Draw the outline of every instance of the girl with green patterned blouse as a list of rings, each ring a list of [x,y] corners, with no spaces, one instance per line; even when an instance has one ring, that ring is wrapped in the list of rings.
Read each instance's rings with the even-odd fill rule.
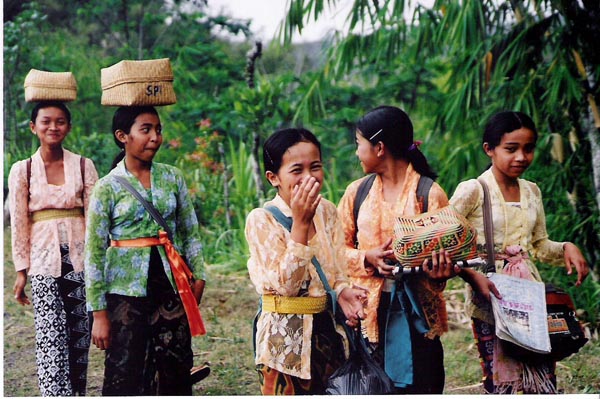
[[[197,302],[200,302],[204,285],[204,268],[196,215],[180,169],[152,161],[163,141],[160,119],[155,108],[134,106],[118,108],[113,117],[113,129],[115,142],[123,151],[117,159],[121,158],[108,175],[99,180],[92,193],[88,212],[85,254],[85,267],[88,310],[93,312],[92,342],[100,349],[106,351],[103,395],[191,395],[190,369],[192,365],[191,337],[189,325],[164,247],[160,245],[146,246],[131,246],[122,244],[156,239],[161,228],[144,207],[115,177],[123,177],[149,202],[158,210],[173,233],[173,245],[186,261],[193,275],[191,289]]]

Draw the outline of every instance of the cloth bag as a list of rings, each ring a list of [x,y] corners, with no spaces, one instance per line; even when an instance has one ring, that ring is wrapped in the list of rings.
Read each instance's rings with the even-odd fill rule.
[[[407,217],[403,216],[397,218],[394,228],[394,238],[393,245],[394,255],[402,266],[415,267],[421,266],[426,259],[430,259],[433,250],[439,250],[441,246],[449,253],[453,261],[463,261],[477,256],[476,247],[477,234],[472,225],[450,205],[434,211],[424,213],[414,216]]]
[[[580,322],[576,317],[574,304],[569,294],[551,284],[545,284],[545,297],[547,321],[549,338],[551,349],[550,353],[545,355],[531,351],[519,345],[515,345],[510,343],[505,343],[504,347],[506,353],[515,358],[524,359],[528,359],[531,361],[540,361],[545,357],[549,357],[555,361],[559,361],[579,351],[588,341]]]

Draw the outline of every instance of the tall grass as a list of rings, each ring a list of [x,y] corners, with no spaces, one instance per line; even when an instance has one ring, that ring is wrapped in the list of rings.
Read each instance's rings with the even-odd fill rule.
[[[217,171],[210,170],[199,162],[195,162],[185,158],[178,159],[177,164],[185,173],[201,226],[205,257],[206,261],[219,271],[228,273],[238,271],[245,268],[248,251],[247,244],[244,233],[246,215],[254,208],[261,205],[260,200],[257,196],[250,160],[250,150],[243,141],[236,141],[232,139],[227,139],[225,157],[222,161],[222,168]],[[228,198],[225,195],[225,185],[227,185]]]

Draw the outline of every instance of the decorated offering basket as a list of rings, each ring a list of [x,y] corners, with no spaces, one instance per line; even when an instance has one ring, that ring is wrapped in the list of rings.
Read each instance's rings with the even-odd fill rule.
[[[398,217],[395,224],[393,246],[394,254],[400,264],[406,267],[415,267],[422,266],[425,259],[430,259],[433,250],[437,251],[442,248],[449,252],[453,262],[462,261],[476,257],[476,246],[477,232],[465,218],[450,205],[440,209],[410,217]]]

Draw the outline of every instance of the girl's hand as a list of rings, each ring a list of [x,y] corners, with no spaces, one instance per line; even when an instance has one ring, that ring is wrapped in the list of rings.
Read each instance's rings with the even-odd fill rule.
[[[31,303],[25,292],[25,287],[27,283],[27,274],[25,270],[17,271],[16,279],[13,288],[14,297],[20,305],[27,305],[31,304]]]
[[[429,260],[425,260],[422,266],[422,270],[427,274],[430,279],[444,281],[457,275],[460,271],[460,266],[454,265],[448,252],[444,248],[440,248],[439,252],[432,251],[431,268],[429,264]]]
[[[321,186],[313,176],[303,179],[299,185],[294,186],[290,202],[290,207],[292,211],[292,216],[294,224],[299,223],[307,225],[307,226],[311,224],[317,207],[321,199],[320,190],[321,190]]]
[[[194,281],[191,287],[194,296],[198,305],[200,304],[205,286],[205,280],[200,279],[198,280],[194,280]]]
[[[317,207],[321,199],[320,191],[321,186],[313,176],[303,179],[299,185],[294,186],[290,202],[290,206],[292,213],[293,222],[290,236],[292,240],[303,245],[307,245],[309,233]]]
[[[568,242],[564,244],[564,257],[565,263],[567,270],[567,274],[570,275],[572,274],[572,267],[575,266],[577,273],[577,280],[575,284],[576,286],[580,286],[585,279],[589,273],[589,268],[587,262],[578,247],[572,243]]]
[[[111,335],[111,327],[107,309],[99,311],[94,311],[93,314],[92,337],[92,341],[97,348],[101,350],[105,350],[110,347]]]
[[[491,294],[493,294],[496,298],[501,299],[502,297],[494,283],[484,275],[475,271],[471,269],[462,269],[459,274],[461,278],[470,284],[474,291],[484,297],[487,301],[491,301]]]
[[[367,301],[367,297],[368,291],[364,288],[357,286],[347,287],[343,289],[338,297],[338,303],[340,306],[346,317],[346,324],[351,327],[355,327],[359,325],[360,320],[364,319],[365,315],[364,311],[364,307]]]
[[[371,267],[376,269],[381,276],[388,276],[392,275],[392,272],[396,266],[386,263],[386,259],[390,259],[391,256],[393,256],[393,251],[391,248],[392,238],[389,238],[384,244],[379,247],[374,248],[365,252],[365,267],[367,268]]]

